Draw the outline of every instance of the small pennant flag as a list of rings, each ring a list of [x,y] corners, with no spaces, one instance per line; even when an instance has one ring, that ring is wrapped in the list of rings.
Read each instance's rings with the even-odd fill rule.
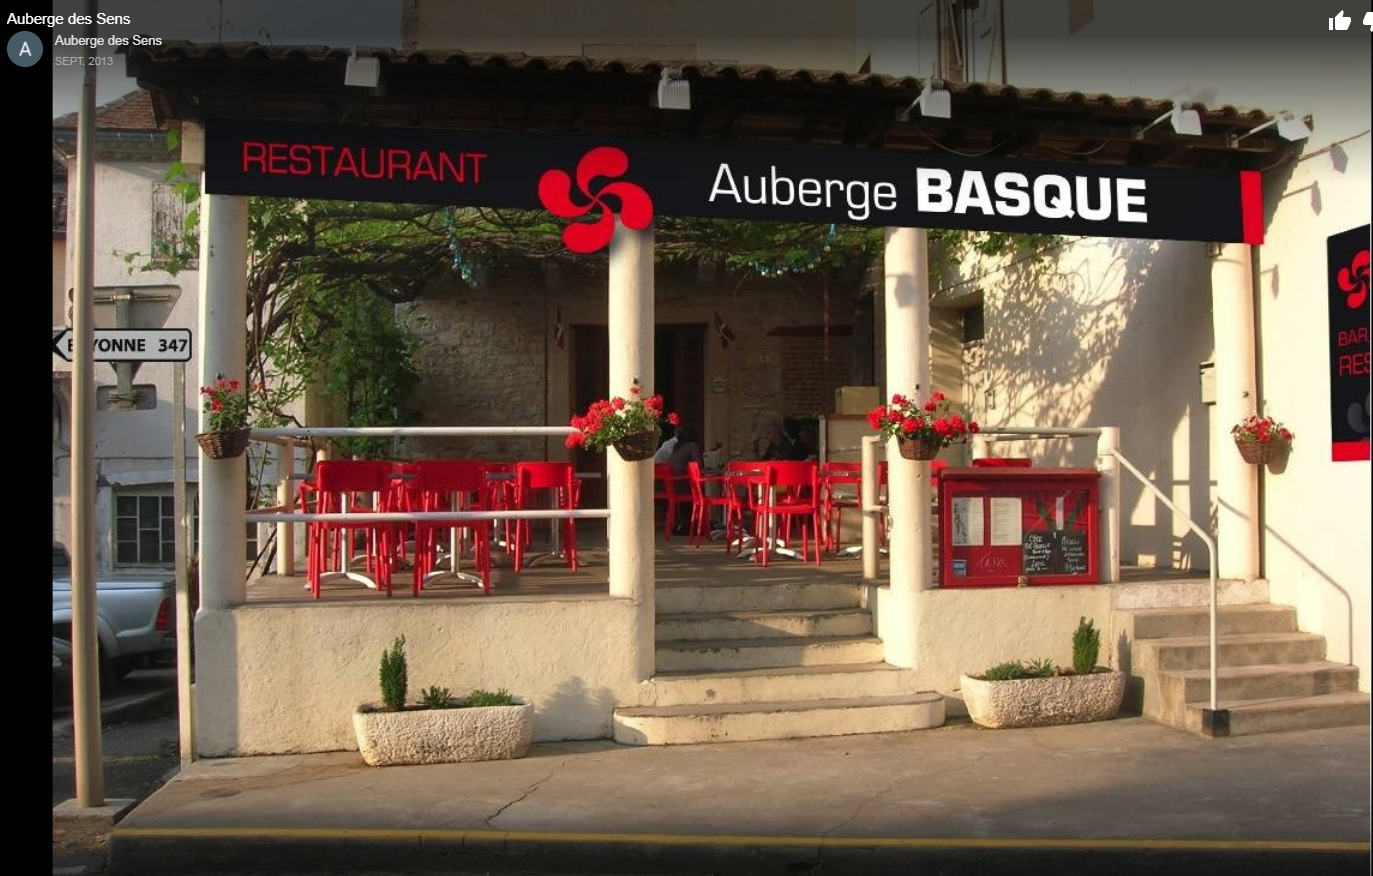
[[[561,315],[560,307],[556,312],[555,325],[553,331],[553,339],[558,349],[564,349],[566,340],[564,327]]]
[[[730,345],[734,342],[735,336],[719,313],[715,310],[714,315],[714,325],[721,343],[722,349],[728,349]]]

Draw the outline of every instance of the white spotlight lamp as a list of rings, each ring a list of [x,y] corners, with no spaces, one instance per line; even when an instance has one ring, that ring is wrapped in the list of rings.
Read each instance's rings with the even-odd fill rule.
[[[1147,125],[1135,131],[1133,139],[1142,139],[1145,132],[1165,121],[1169,121],[1175,133],[1187,136],[1198,136],[1202,134],[1201,122],[1199,112],[1186,104],[1177,104],[1169,112],[1162,115]]]
[[[691,110],[690,86],[688,81],[683,78],[683,71],[678,68],[664,68],[656,92],[651,98],[650,105],[666,110]]]
[[[376,57],[364,58],[358,58],[356,47],[347,60],[345,71],[344,85],[350,87],[373,88],[378,87],[380,78],[380,62]]]
[[[909,121],[912,111],[919,109],[922,116],[934,118],[951,119],[951,95],[943,81],[931,78],[926,81],[919,96],[906,108],[898,113],[898,120],[903,121]]]
[[[1307,124],[1301,119],[1294,116],[1291,112],[1285,111],[1279,113],[1273,118],[1259,125],[1240,135],[1232,135],[1229,140],[1230,147],[1237,146],[1238,142],[1258,132],[1275,126],[1280,137],[1288,141],[1296,141],[1309,138],[1312,132]]]

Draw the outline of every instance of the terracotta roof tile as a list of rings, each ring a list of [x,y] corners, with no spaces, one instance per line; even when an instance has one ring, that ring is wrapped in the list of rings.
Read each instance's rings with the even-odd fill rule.
[[[99,130],[150,131],[158,131],[163,129],[155,117],[151,95],[145,90],[139,89],[96,108],[96,125]],[[53,119],[53,129],[76,130],[78,114],[73,112]]]

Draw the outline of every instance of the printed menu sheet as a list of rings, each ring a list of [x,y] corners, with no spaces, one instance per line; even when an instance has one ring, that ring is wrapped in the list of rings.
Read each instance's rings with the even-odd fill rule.
[[[992,497],[990,501],[991,507],[991,546],[1020,545],[1022,540],[1022,500],[1017,497]]]
[[[961,546],[975,545],[980,546],[984,544],[984,521],[982,497],[978,496],[954,497],[952,501],[952,545]]]

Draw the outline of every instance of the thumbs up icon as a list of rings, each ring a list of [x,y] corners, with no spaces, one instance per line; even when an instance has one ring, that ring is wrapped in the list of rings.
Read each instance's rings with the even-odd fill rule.
[[[1333,30],[1347,30],[1350,26],[1352,19],[1344,14],[1344,10],[1340,10],[1335,17],[1328,19],[1328,29]]]

